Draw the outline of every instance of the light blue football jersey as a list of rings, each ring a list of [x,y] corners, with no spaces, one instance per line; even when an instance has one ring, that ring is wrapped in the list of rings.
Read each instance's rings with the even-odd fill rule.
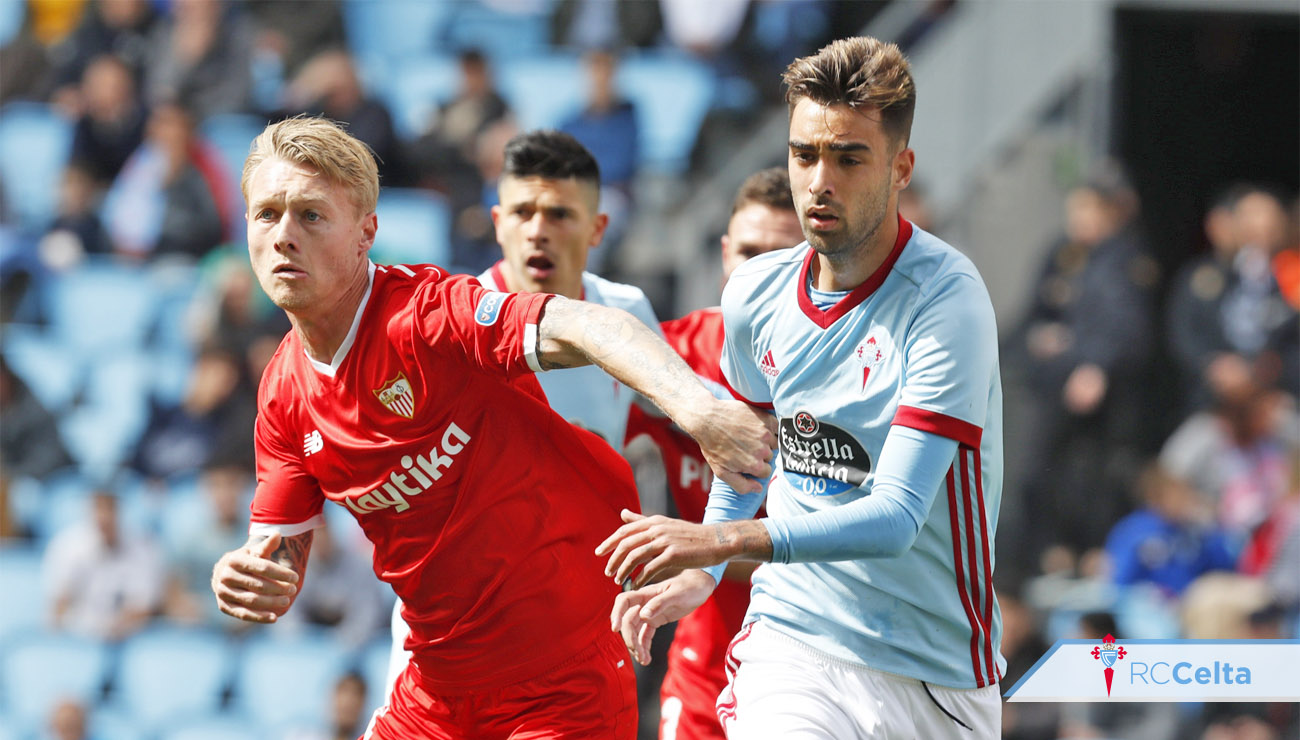
[[[580,367],[560,369],[540,373],[536,376],[552,409],[571,423],[597,433],[619,452],[623,451],[630,408],[636,398],[636,392],[616,380],[594,364]],[[610,281],[588,272],[582,272],[583,300],[628,311],[662,338],[662,331],[650,302],[641,289],[634,286]],[[508,291],[498,263],[478,276],[480,283],[489,290]]]
[[[996,683],[1006,665],[999,652],[1001,617],[992,588],[993,543],[1002,489],[1002,405],[995,318],[985,285],[970,260],[944,242],[900,219],[900,236],[886,262],[866,282],[824,311],[808,297],[809,270],[816,253],[806,244],[750,259],[733,273],[722,298],[726,338],[720,365],[734,393],[755,405],[772,407],[779,420],[779,465],[768,490],[767,515],[775,520],[837,507],[871,495],[874,472],[890,429],[897,424],[957,440],[957,453],[912,546],[899,556],[815,563],[766,563],[756,571],[747,622],[758,620],[836,658],[944,686],[972,689]]]

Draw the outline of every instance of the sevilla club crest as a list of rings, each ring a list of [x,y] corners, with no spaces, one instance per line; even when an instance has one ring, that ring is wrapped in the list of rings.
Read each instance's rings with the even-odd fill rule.
[[[373,391],[380,402],[389,410],[398,415],[408,419],[413,418],[415,403],[412,385],[403,373],[399,373],[395,378],[389,381],[382,387]]]

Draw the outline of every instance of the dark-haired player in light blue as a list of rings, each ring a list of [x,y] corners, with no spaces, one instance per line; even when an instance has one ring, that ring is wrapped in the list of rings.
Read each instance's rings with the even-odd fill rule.
[[[897,216],[897,199],[913,174],[914,152],[907,147],[916,93],[907,63],[895,45],[851,37],[793,63],[784,74],[790,111],[789,165],[792,190],[807,243],[750,260],[734,273],[722,297],[726,338],[720,366],[734,394],[779,416],[780,464],[768,487],[767,518],[752,520],[762,500],[715,482],[703,525],[624,512],[626,523],[596,550],[610,556],[606,573],[637,588],[617,598],[611,625],[643,662],[654,629],[689,612],[713,590],[721,563],[734,559],[758,560],[749,612],[728,656],[729,683],[717,706],[728,738],[997,738],[1000,734],[1000,615],[992,588],[993,542],[1002,485],[1001,399],[995,319],[986,288],[971,262],[950,246]]]

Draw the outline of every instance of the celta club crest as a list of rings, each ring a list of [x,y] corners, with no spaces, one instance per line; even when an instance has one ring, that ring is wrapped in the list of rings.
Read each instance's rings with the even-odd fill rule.
[[[861,390],[865,391],[865,387],[872,369],[880,364],[883,359],[883,353],[874,337],[870,337],[867,341],[859,346],[856,350],[856,358],[863,369]]]
[[[1108,697],[1110,698],[1115,664],[1119,660],[1124,659],[1127,653],[1124,647],[1116,645],[1114,636],[1108,633],[1103,639],[1102,645],[1093,647],[1091,653],[1095,660],[1100,660],[1104,667],[1104,673]]]
[[[413,418],[415,401],[411,384],[404,374],[400,372],[395,378],[389,381],[381,388],[373,391],[380,402],[389,410],[398,415],[408,419]]]

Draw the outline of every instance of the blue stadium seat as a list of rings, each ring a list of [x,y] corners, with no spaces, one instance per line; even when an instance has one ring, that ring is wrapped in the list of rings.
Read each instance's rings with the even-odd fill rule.
[[[140,417],[128,417],[120,415],[112,409],[99,406],[83,406],[68,412],[58,419],[60,433],[66,446],[82,472],[91,480],[107,480],[127,458],[138,441],[143,425]]]
[[[4,606],[0,610],[0,646],[8,644],[11,638],[21,633],[38,629],[45,622],[46,610],[45,586],[41,571],[42,554],[36,547],[6,546],[0,548],[0,594],[4,594]]]
[[[252,142],[264,129],[269,121],[261,115],[229,113],[210,116],[199,125],[199,133],[219,154],[236,189],[235,195],[239,195],[238,185],[242,172],[244,162],[249,153]],[[242,203],[242,197],[236,203]]]
[[[583,106],[586,83],[580,60],[576,55],[558,53],[543,56],[503,60],[499,65],[496,76],[500,91],[510,104],[522,129],[555,128]]]
[[[158,740],[246,740],[259,736],[258,728],[245,718],[238,716],[213,715],[206,717],[192,718],[178,723],[157,736]]]
[[[6,643],[0,668],[0,684],[3,688],[6,708],[22,723],[32,724],[44,721],[55,703],[64,698],[72,698],[89,705],[96,704],[111,665],[108,644],[67,635],[42,632],[31,632],[15,636]]]
[[[458,61],[452,56],[433,56],[427,55],[396,61],[394,68],[372,87],[391,112],[399,135],[411,139],[417,138],[427,129],[439,105],[451,99],[458,90],[460,77]]]
[[[10,0],[0,3],[0,45],[7,45],[20,31],[25,20],[27,3]]]
[[[269,627],[245,642],[234,683],[236,707],[249,716],[260,726],[278,727],[294,721],[307,721],[327,716],[333,685],[347,668],[346,655],[340,644],[324,633],[314,631],[277,636],[277,627]],[[292,676],[294,680],[286,681],[285,676]]]
[[[83,384],[85,370],[81,357],[56,335],[31,326],[11,324],[5,327],[0,347],[9,366],[25,383],[45,408],[57,414],[71,402]]]
[[[134,635],[121,646],[114,688],[113,705],[145,728],[156,729],[173,720],[216,712],[221,705],[222,697],[231,677],[233,663],[229,647],[218,632],[156,628]]]
[[[457,3],[420,0],[387,0],[383,3],[372,0],[345,0],[343,8],[348,44],[353,54],[361,60],[378,57],[396,60],[424,56],[438,49],[447,18],[456,10]]]
[[[141,269],[93,259],[53,280],[48,291],[51,328],[57,338],[66,343],[70,350],[82,356],[95,356],[124,349],[141,347],[156,318],[157,300],[146,273]]]
[[[52,221],[56,213],[60,179],[70,154],[73,134],[73,125],[48,105],[28,102],[13,102],[0,109],[0,178],[3,182],[6,197],[17,215],[20,225],[30,232],[39,233]]]
[[[544,52],[548,46],[549,24],[549,8],[545,2],[537,2],[533,8],[521,8],[513,11],[496,9],[485,3],[471,2],[448,3],[456,8],[448,20],[445,34],[447,46],[453,49],[478,48],[493,60],[515,57],[532,57]]]
[[[620,64],[616,77],[619,90],[635,103],[639,120],[643,162],[647,167],[666,174],[681,174],[688,166],[690,152],[707,112],[712,107],[717,90],[717,77],[709,67],[682,54],[674,53],[652,52],[628,57]]]
[[[391,264],[431,264],[445,265],[450,259],[451,214],[445,198],[435,193],[425,190],[389,188],[381,191],[377,208],[378,230],[373,250],[375,261]]]

